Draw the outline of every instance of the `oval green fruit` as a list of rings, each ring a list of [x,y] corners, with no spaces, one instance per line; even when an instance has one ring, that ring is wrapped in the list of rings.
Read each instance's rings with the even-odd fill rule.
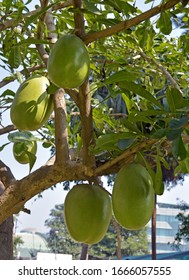
[[[64,213],[66,225],[69,232],[72,238],[78,242],[89,244],[97,243],[102,240],[109,226],[112,215],[112,211],[111,200],[108,194],[101,187],[94,185],[80,184],[75,186],[70,190],[65,199],[64,208]]]
[[[90,64],[89,55],[86,47],[84,43],[80,38],[75,35],[65,35],[60,37],[53,47],[50,53],[47,66],[49,78],[56,86],[64,88],[75,88],[80,86],[88,76]]]
[[[28,79],[21,84],[16,93],[10,111],[10,115],[12,122],[18,129],[23,130],[27,130],[31,131],[39,129],[48,119],[53,110],[53,100],[51,95],[47,93],[47,89],[49,85],[49,81],[46,77],[40,76],[35,76]]]
[[[112,196],[112,201],[113,211],[116,219],[120,225],[130,230],[137,230],[143,228],[147,224],[151,217],[153,212],[154,206],[154,194],[153,183],[152,179],[150,175],[147,171],[142,165],[133,163],[127,166],[122,167],[118,173],[116,177],[113,189]]]
[[[34,155],[36,155],[37,149],[37,145],[36,141],[33,141],[25,143],[23,142],[15,142],[13,145],[13,154],[15,159],[21,164],[26,164],[30,163],[30,161],[28,153],[30,153]]]

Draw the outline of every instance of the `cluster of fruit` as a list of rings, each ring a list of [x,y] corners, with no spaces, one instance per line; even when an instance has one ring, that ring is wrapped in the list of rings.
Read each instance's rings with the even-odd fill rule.
[[[79,242],[90,244],[98,243],[103,238],[107,231],[113,213],[118,223],[125,228],[131,230],[137,230],[143,228],[149,221],[152,215],[154,207],[154,192],[152,179],[145,167],[137,163],[133,163],[129,165],[122,167],[116,177],[111,198],[106,190],[99,186],[86,184],[79,184],[73,187],[68,193],[65,199],[64,210],[65,221],[69,232],[73,239]]]
[[[53,110],[53,102],[52,93],[50,89],[50,83],[48,79],[49,78],[53,85],[55,85],[60,88],[75,88],[80,86],[88,76],[90,65],[89,55],[86,47],[83,41],[75,35],[66,35],[59,38],[59,39],[54,45],[50,53],[47,66],[48,74],[48,78],[44,76],[34,76],[27,79],[21,84],[16,93],[10,111],[11,122],[21,131],[33,131],[39,129],[49,118]],[[16,160],[22,163],[28,163],[29,159],[27,156],[27,149],[23,151],[19,148],[22,143],[18,142],[15,144],[14,155],[17,154]],[[36,152],[36,149],[31,149],[28,144],[29,152]],[[25,160],[22,160],[24,156]]]
[[[150,219],[153,211],[154,203],[154,196],[153,183],[149,174],[145,168],[139,164],[132,164],[122,168],[118,173],[115,182],[111,198],[106,190],[99,186],[83,184],[77,185],[70,190],[66,197],[65,201],[64,212],[66,224],[70,234],[76,241],[91,244],[99,242],[104,236],[108,228],[113,212],[118,222],[127,229],[136,230],[145,226]],[[34,76],[23,82],[16,93],[10,112],[12,122],[20,131],[25,131],[29,139],[31,136],[31,131],[39,129],[48,119],[53,110],[53,100],[51,92],[49,91],[50,83],[46,77],[42,76]],[[74,35],[65,35],[58,40],[51,50],[47,67],[49,80],[56,86],[60,88],[75,88],[80,86],[88,76],[90,63],[87,50],[83,41]],[[30,162],[30,157],[36,154],[37,148],[36,141],[18,141],[14,143],[13,149],[15,158],[18,162],[24,164]]]

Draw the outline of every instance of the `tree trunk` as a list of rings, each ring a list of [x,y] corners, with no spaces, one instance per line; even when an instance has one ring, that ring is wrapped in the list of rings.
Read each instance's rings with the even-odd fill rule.
[[[9,260],[13,259],[13,217],[11,217],[6,220],[0,225],[0,260]]]
[[[9,260],[13,259],[13,216],[12,216],[7,219],[1,224],[0,225],[0,260]],[[4,187],[1,181],[0,182],[0,195],[3,193],[4,189]]]

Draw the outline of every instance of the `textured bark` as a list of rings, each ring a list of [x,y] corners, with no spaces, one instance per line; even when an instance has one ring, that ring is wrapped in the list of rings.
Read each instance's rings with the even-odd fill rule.
[[[13,218],[12,216],[7,219],[1,224],[0,225],[0,260],[9,260],[13,259]],[[0,180],[0,195],[2,194],[4,190],[4,186]]]

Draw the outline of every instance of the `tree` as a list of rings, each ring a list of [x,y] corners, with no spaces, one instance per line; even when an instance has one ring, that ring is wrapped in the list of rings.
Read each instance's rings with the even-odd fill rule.
[[[187,242],[189,241],[189,214],[185,213],[187,212],[185,211],[189,209],[189,205],[184,202],[181,202],[180,205],[180,209],[182,210],[176,217],[180,223],[179,222],[179,227],[175,237],[174,245],[172,245],[178,247],[182,244],[181,243],[183,240]]]
[[[60,204],[61,205],[55,205],[54,209],[51,210],[50,217],[45,221],[45,225],[49,228],[48,236],[47,240],[49,245],[53,252],[58,253],[68,254],[72,254],[74,259],[80,258],[81,244],[74,241],[70,236],[68,232],[65,224],[63,211],[64,205]],[[121,246],[121,251],[122,255],[140,255],[148,253],[148,244],[146,228],[138,231],[129,231],[125,229],[120,227]],[[92,258],[109,259],[116,258],[117,252],[117,239],[116,237],[117,233],[115,228],[114,223],[111,223],[107,232],[105,236],[101,242],[89,246],[88,253]]]
[[[35,141],[42,141],[44,148],[49,146],[54,154],[45,165],[19,180],[15,179],[10,169],[3,158],[0,161],[0,180],[3,184],[5,189],[0,198],[0,224],[13,215],[24,209],[25,202],[35,195],[60,182],[78,180],[99,183],[98,177],[117,173],[121,166],[128,164],[136,160],[146,165],[154,180],[156,190],[162,187],[162,168],[169,169],[170,158],[174,162],[172,166],[174,174],[188,174],[188,79],[188,32],[181,34],[178,39],[168,36],[174,27],[174,22],[179,23],[179,28],[188,29],[187,17],[188,11],[186,1],[172,0],[165,1],[157,6],[153,6],[154,1],[147,1],[152,3],[152,8],[143,13],[130,1],[105,1],[71,0],[61,2],[42,0],[33,10],[29,9],[30,0],[25,3],[21,0],[9,1],[3,0],[0,5],[1,15],[0,29],[1,33],[0,50],[1,67],[8,73],[0,83],[1,92],[0,103],[2,109],[0,135],[8,134],[8,142],[1,144],[0,150],[5,149],[18,139],[19,135],[16,127],[11,124],[7,126],[3,125],[4,112],[10,109],[15,93],[8,88],[4,89],[13,81],[21,82],[28,77],[38,74],[48,76],[46,69],[49,54],[52,45],[61,34],[74,33],[83,40],[87,47],[90,57],[90,75],[79,88],[59,89],[53,94],[54,104],[54,113],[46,124],[35,133]],[[33,161],[29,164],[32,168]]]

